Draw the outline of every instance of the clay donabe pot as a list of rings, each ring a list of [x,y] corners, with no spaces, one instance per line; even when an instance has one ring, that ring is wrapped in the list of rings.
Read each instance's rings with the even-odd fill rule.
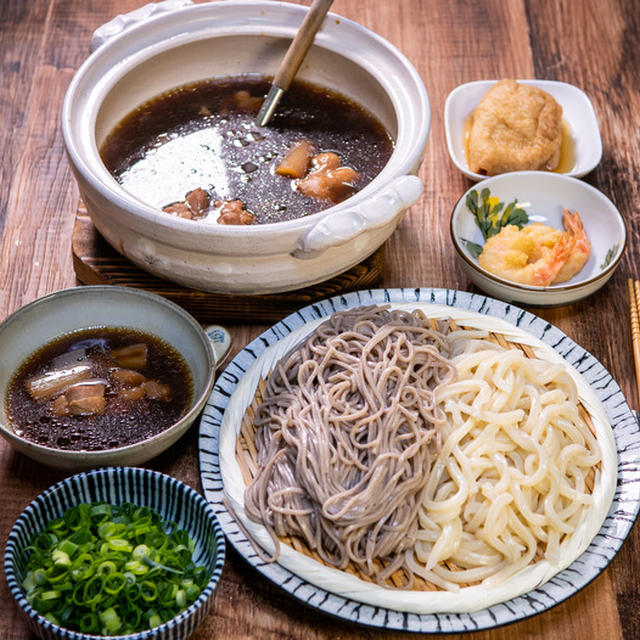
[[[119,17],[96,31],[91,45],[95,49],[76,74],[65,97],[62,118],[64,139],[71,166],[93,223],[110,244],[138,266],[161,277],[186,286],[207,291],[252,294],[291,290],[319,282],[345,271],[373,253],[391,235],[406,211],[421,196],[422,182],[416,175],[424,154],[430,123],[430,110],[426,88],[414,67],[394,46],[365,27],[329,13],[297,76],[348,97],[373,114],[396,140],[392,156],[381,172],[363,189],[338,205],[297,220],[249,226],[209,225],[170,216],[128,194],[111,175],[99,157],[99,147],[116,124],[140,104],[171,88],[208,78],[250,73],[273,75],[305,15],[307,7],[275,2],[234,0],[193,5],[187,0],[167,0]]]

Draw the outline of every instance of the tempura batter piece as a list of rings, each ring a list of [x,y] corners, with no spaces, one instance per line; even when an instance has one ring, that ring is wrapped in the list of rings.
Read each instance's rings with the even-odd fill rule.
[[[539,88],[518,83],[511,79],[504,79],[499,81],[488,90],[474,111],[468,139],[468,163],[471,171],[490,176],[512,171],[554,169],[558,166],[560,159],[562,128],[562,108],[551,95]]]
[[[539,286],[547,286],[568,281],[581,270],[589,258],[591,246],[578,212],[571,213],[566,207],[563,213],[564,233],[559,230],[541,223],[534,223],[521,229],[514,225],[507,225],[497,234],[488,238],[478,259],[479,265],[491,273],[516,283]]]

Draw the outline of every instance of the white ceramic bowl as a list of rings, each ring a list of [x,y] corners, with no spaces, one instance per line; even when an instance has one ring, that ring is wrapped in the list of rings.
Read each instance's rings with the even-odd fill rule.
[[[307,10],[305,6],[260,0],[233,0],[193,5],[187,0],[173,0],[148,6],[103,26],[94,36],[95,51],[79,69],[65,96],[62,119],[63,133],[70,163],[89,213],[97,229],[115,249],[146,270],[183,285],[208,291],[254,294],[288,290],[310,285],[341,273],[373,253],[394,231],[407,207],[416,202],[422,191],[422,181],[415,176],[423,158],[430,122],[430,109],[425,87],[417,71],[395,47],[357,23],[329,13],[297,76],[301,79],[330,88],[359,103],[380,120],[396,140],[392,156],[383,170],[369,185],[343,203],[299,220],[252,226],[203,225],[163,214],[124,191],[103,165],[97,150],[113,127],[139,104],[170,88],[209,77],[255,72],[273,75]]]
[[[204,406],[213,384],[216,359],[210,340],[222,340],[224,330],[218,326],[210,339],[193,317],[177,305],[159,296],[138,289],[110,286],[92,286],[65,289],[35,300],[9,316],[0,326],[0,349],[3,365],[0,369],[0,434],[19,451],[45,465],[66,470],[78,470],[110,465],[135,465],[143,463],[164,451],[186,432]],[[182,418],[166,430],[140,442],[118,448],[96,451],[74,451],[57,449],[40,445],[17,435],[10,425],[5,400],[12,376],[20,365],[40,347],[59,336],[78,330],[101,326],[124,327],[139,330],[154,335],[168,343],[182,355],[190,370],[193,381],[193,395],[190,408]]]
[[[574,178],[547,172],[522,171],[504,174],[487,179],[468,190],[455,205],[450,222],[450,234],[462,268],[471,281],[488,294],[503,300],[542,306],[554,306],[571,303],[591,295],[605,284],[613,274],[624,252],[626,245],[626,230],[622,216],[612,202],[602,193],[587,183]],[[485,187],[490,189],[491,196],[495,196],[507,204],[516,198],[528,214],[531,222],[539,222],[563,230],[562,219],[563,207],[579,212],[592,248],[587,262],[580,272],[567,282],[545,287],[531,286],[510,282],[481,268],[467,245],[467,241],[480,245],[484,245],[484,239],[466,203],[467,194],[474,189],[479,193]]]
[[[581,177],[593,170],[600,161],[602,153],[602,144],[598,122],[592,103],[584,92],[573,85],[563,82],[543,80],[517,80],[517,82],[537,87],[549,93],[562,106],[563,116],[573,140],[575,159],[575,166],[563,175]],[[464,144],[465,122],[488,90],[497,80],[486,80],[467,83],[459,86],[450,93],[445,103],[444,121],[447,144],[450,156],[457,168],[472,180],[484,180],[487,176],[470,171],[467,163]]]

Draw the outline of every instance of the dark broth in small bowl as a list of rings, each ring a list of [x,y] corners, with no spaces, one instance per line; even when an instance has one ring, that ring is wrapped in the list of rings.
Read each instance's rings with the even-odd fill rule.
[[[193,386],[191,374],[183,357],[168,343],[148,333],[126,328],[98,327],[73,332],[52,340],[37,350],[18,367],[10,382],[6,396],[6,411],[14,431],[19,436],[43,446],[59,449],[81,451],[97,451],[122,447],[148,439],[169,428],[188,412],[192,402]]]
[[[120,122],[101,145],[100,154],[104,164],[124,189],[147,204],[165,210],[167,214],[217,224],[262,224],[296,219],[324,210],[356,193],[372,181],[386,165],[393,151],[393,138],[377,119],[358,104],[330,90],[299,81],[293,83],[267,127],[256,127],[254,118],[269,87],[269,80],[262,76],[244,75],[201,81],[172,89],[142,104]],[[302,142],[310,147],[300,174],[282,171],[281,166],[291,150]],[[330,175],[331,189],[314,189],[314,184]],[[332,164],[328,169],[321,164],[328,160]]]

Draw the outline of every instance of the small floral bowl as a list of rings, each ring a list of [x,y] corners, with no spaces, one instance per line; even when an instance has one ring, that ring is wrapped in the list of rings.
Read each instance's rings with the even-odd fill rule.
[[[108,636],[114,638],[125,637],[129,640],[176,640],[187,638],[204,618],[209,610],[213,594],[221,575],[225,558],[225,539],[216,517],[207,501],[192,488],[176,479],[154,471],[139,468],[113,467],[78,474],[64,480],[49,488],[30,503],[16,522],[7,541],[4,560],[5,572],[10,591],[26,616],[29,629],[42,639],[85,640],[107,637],[69,630],[51,622],[41,615],[28,603],[21,585],[24,575],[25,560],[24,552],[34,534],[42,531],[50,520],[61,516],[69,508],[79,504],[103,501],[116,505],[128,502],[153,509],[166,521],[175,521],[179,528],[184,529],[195,544],[193,558],[194,564],[205,566],[212,575],[199,596],[193,603],[174,618],[149,630],[123,636]]]
[[[455,205],[450,222],[450,233],[461,266],[473,283],[490,295],[506,301],[539,306],[557,306],[571,303],[589,296],[602,287],[610,278],[618,265],[626,247],[627,238],[623,218],[613,203],[602,193],[588,184],[575,178],[547,172],[522,171],[499,175],[485,180],[470,188]],[[489,189],[490,198],[496,198],[505,205],[500,214],[505,213],[509,204],[517,200],[517,209],[527,214],[529,222],[539,222],[563,231],[563,208],[578,212],[582,221],[591,246],[589,258],[581,270],[567,282],[545,286],[538,286],[516,283],[494,274],[479,265],[478,258],[485,241],[468,202],[468,195],[475,191],[479,203],[484,189]]]

